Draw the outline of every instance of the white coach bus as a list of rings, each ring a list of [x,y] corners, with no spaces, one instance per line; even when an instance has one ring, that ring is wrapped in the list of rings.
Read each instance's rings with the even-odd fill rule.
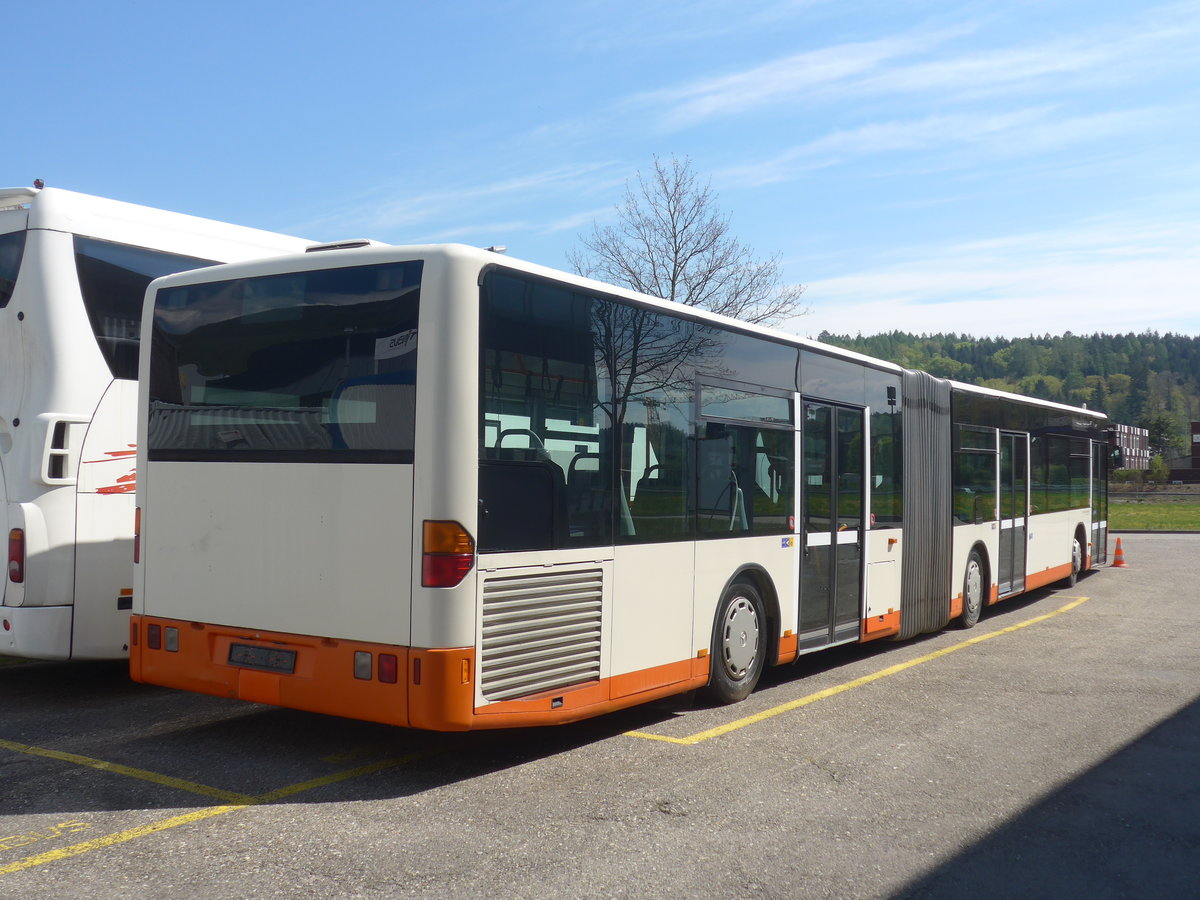
[[[52,188],[0,188],[0,505],[8,538],[8,557],[0,608],[0,654],[50,659],[123,657],[127,652],[132,567],[138,344],[145,286],[156,276],[213,264],[302,251],[306,243],[300,239]]]
[[[454,730],[565,722],[704,686],[721,703],[747,697],[763,669],[836,644],[918,635],[957,621],[969,628],[988,604],[1077,575],[1105,559],[1107,451],[1102,414],[972,387],[472,248],[429,246],[342,250],[180,273],[150,285],[143,322],[138,452],[138,513],[130,666],[134,680],[406,726]]]

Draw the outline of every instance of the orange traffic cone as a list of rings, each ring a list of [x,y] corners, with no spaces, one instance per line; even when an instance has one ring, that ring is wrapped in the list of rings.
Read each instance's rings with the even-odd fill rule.
[[[1120,537],[1117,537],[1114,559],[1110,567],[1127,567],[1127,563],[1125,562],[1121,539]]]

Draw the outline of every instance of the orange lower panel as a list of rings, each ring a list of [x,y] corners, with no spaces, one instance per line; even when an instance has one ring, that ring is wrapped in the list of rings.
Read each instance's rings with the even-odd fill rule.
[[[779,644],[779,651],[778,664],[782,665],[794,661],[798,656],[798,635],[789,633],[781,637]]]
[[[893,610],[886,614],[864,619],[862,625],[862,642],[888,637],[900,633],[900,611]]]
[[[130,675],[136,681],[225,697],[400,726],[447,731],[556,724],[575,721],[701,687],[709,680],[709,659],[703,656],[525,698],[474,707],[476,667],[474,648],[422,649],[217,626],[135,615],[131,617]],[[292,672],[271,671],[228,662],[234,643],[292,662]],[[167,628],[177,629],[179,650],[149,649],[146,630],[154,624],[165,638]],[[397,657],[397,683],[379,681],[380,654]],[[355,678],[355,653],[371,656],[370,678]]]
[[[691,659],[616,676],[566,690],[549,692],[532,698],[501,701],[477,708],[474,728],[495,728],[565,723],[603,714],[702,687],[708,683],[709,661],[706,656]]]
[[[1068,563],[1063,565],[1047,569],[1041,572],[1027,574],[1025,586],[1027,592],[1061,580],[1066,578],[1071,574],[1072,564]]]
[[[195,692],[397,725],[410,724],[406,676],[410,653],[409,648],[185,622],[135,615],[131,617],[131,630],[136,636],[130,653],[130,673],[133,680]],[[287,673],[230,664],[230,650],[234,643],[261,649],[266,653],[294,654],[293,672]],[[167,628],[178,629],[178,652],[148,648],[147,628],[157,624],[164,635]],[[397,683],[379,682],[378,664],[380,653],[397,657]],[[371,679],[354,678],[355,652],[371,654]]]

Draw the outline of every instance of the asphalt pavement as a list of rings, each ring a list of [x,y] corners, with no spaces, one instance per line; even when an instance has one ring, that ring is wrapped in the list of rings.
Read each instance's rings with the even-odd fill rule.
[[[1123,535],[1126,567],[1091,572],[1073,588],[1047,589],[988,609],[976,629],[832,650],[770,672],[747,702],[714,708],[690,696],[559,728],[439,736],[177,692],[128,682],[123,664],[0,664],[0,898],[705,897],[920,898],[1200,896],[1200,637],[1197,632],[1196,535]]]

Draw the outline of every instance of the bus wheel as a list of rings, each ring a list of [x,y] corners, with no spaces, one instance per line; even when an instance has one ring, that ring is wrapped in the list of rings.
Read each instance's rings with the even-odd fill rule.
[[[967,561],[964,577],[962,596],[963,600],[963,607],[959,622],[960,626],[965,629],[972,628],[979,620],[983,607],[985,586],[982,560],[977,550],[972,550]]]
[[[1074,586],[1077,582],[1080,573],[1082,568],[1083,556],[1083,552],[1081,544],[1077,537],[1072,542],[1071,570],[1066,580],[1067,586]]]
[[[744,582],[735,582],[725,592],[718,606],[714,627],[711,655],[711,672],[707,692],[715,702],[729,704],[741,701],[751,693],[760,677],[766,658],[766,619],[761,598],[753,586]]]

